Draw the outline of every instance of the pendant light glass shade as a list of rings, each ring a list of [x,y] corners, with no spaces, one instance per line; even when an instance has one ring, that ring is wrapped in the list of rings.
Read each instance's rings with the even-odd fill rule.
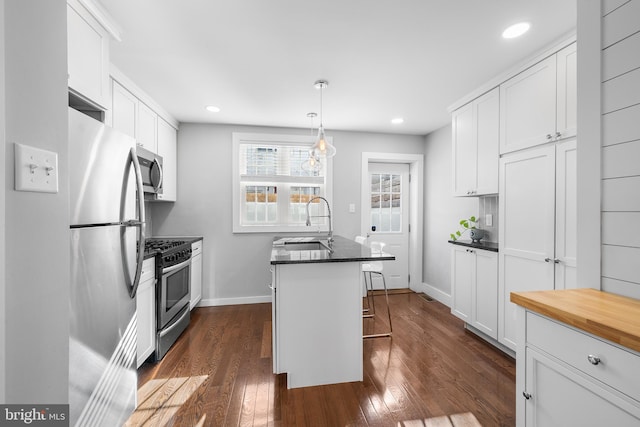
[[[318,131],[318,135],[315,143],[311,149],[311,155],[317,158],[327,158],[335,156],[336,152],[336,148],[326,140],[325,133],[322,120],[322,111],[323,113],[322,104],[322,90],[328,86],[328,81],[322,80],[317,80],[314,84],[315,87],[320,90],[320,125]]]
[[[301,166],[303,170],[310,172],[317,172],[321,170],[322,166],[321,162],[319,158],[313,154],[313,153],[311,149],[309,153],[309,158],[304,162],[303,162]]]
[[[336,152],[336,148],[326,140],[324,129],[322,125],[319,128],[317,140],[311,149],[312,155],[318,158],[321,157],[331,157],[335,156]]]

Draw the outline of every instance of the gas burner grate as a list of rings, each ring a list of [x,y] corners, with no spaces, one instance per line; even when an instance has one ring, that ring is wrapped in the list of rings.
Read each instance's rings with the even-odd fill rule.
[[[145,242],[145,252],[159,251],[162,252],[180,246],[185,245],[187,242],[183,240],[150,239]]]

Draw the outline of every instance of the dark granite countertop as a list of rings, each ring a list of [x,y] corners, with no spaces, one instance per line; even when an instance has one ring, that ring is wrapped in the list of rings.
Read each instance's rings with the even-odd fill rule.
[[[388,253],[381,252],[381,253],[372,252],[370,248],[355,242],[354,240],[348,239],[341,236],[334,236],[334,240],[331,251],[324,249],[300,250],[287,250],[284,241],[294,242],[303,239],[308,239],[326,241],[326,237],[320,238],[316,236],[308,238],[296,238],[278,237],[274,238],[274,243],[272,247],[270,264],[292,264],[315,263],[346,262],[357,262],[389,260],[395,260],[395,256]]]
[[[455,245],[459,245],[469,247],[496,252],[500,251],[499,250],[498,243],[494,242],[482,242],[484,241],[477,242],[473,242],[469,240],[458,240],[454,241],[450,239],[448,242]]]

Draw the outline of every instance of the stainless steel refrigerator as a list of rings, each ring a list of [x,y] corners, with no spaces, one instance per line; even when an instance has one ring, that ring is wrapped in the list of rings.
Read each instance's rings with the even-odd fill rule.
[[[144,200],[141,176],[135,149],[135,140],[77,111],[69,108],[70,224],[71,252],[69,394],[70,406],[70,426],[121,426],[136,407],[137,377],[135,368],[137,333],[135,296],[140,277],[144,248]]]

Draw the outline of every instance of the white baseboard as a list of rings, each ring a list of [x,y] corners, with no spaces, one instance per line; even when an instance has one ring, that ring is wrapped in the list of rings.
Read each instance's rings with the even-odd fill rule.
[[[202,299],[197,305],[199,307],[218,306],[265,303],[271,303],[272,299],[271,294],[267,296],[255,296],[247,297],[225,298]],[[422,283],[412,289],[413,291],[425,293],[436,300],[450,307],[451,305],[451,296],[439,289],[426,283]]]
[[[272,299],[271,294],[267,296],[238,297],[236,298],[225,298],[203,299],[198,303],[198,307],[218,306],[233,305],[249,304],[266,303],[271,303]]]
[[[426,294],[445,305],[451,308],[451,295],[444,292],[440,289],[426,283],[421,283],[423,284],[417,286],[417,289],[412,289],[417,292],[422,292]]]

